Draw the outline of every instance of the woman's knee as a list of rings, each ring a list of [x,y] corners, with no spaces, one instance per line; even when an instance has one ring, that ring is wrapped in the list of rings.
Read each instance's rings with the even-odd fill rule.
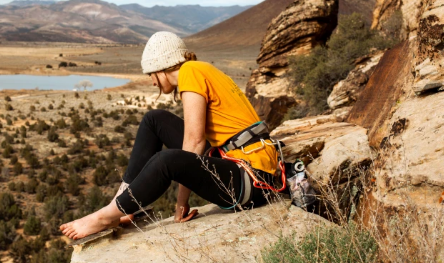
[[[156,153],[151,159],[150,162],[150,166],[159,171],[164,175],[169,177],[169,179],[174,180],[174,177],[175,171],[179,170],[184,168],[177,167],[177,160],[178,160],[184,156],[180,156],[185,152],[183,150],[175,149],[167,149]]]

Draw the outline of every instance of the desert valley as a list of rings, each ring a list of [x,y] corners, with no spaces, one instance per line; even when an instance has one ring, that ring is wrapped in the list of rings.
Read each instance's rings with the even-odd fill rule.
[[[365,0],[265,0],[253,6],[205,7],[197,5],[143,7],[137,4],[116,5],[97,0],[39,1],[17,0],[0,8],[0,262],[297,262],[439,262],[444,259],[443,234],[444,229],[443,116],[444,52],[444,2],[440,0],[425,1]],[[165,109],[183,118],[183,104],[170,95],[160,94],[147,75],[142,74],[140,59],[147,40],[156,31],[171,31],[183,37],[188,49],[196,53],[199,60],[211,63],[231,78],[244,92],[258,114],[272,128],[271,136],[286,143],[283,151],[286,161],[302,160],[318,198],[315,207],[302,209],[292,205],[288,195],[270,194],[270,204],[247,211],[224,211],[192,193],[190,205],[199,208],[200,216],[189,222],[177,225],[172,222],[176,199],[177,184],[173,183],[167,192],[151,206],[144,219],[133,225],[106,232],[87,240],[73,242],[60,233],[60,225],[95,211],[107,204],[117,191],[128,163],[138,126],[144,115],[152,109]],[[45,84],[27,80],[25,88],[11,83],[18,77],[62,78],[47,88]],[[96,77],[109,78],[110,84],[101,84]],[[79,77],[73,82],[63,79],[73,75]]]

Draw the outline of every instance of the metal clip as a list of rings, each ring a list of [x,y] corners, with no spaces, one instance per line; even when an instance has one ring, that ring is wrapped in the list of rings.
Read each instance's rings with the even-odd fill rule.
[[[262,138],[261,141],[262,145],[257,148],[251,150],[247,152],[245,152],[243,146],[241,146],[241,149],[243,153],[247,155],[252,153],[253,152],[264,148],[265,147],[265,143]]]

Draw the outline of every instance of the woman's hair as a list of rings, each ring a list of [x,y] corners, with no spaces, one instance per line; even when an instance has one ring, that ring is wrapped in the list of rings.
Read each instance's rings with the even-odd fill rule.
[[[180,63],[176,65],[171,67],[164,70],[162,71],[169,72],[174,71],[180,69],[181,66],[185,63],[189,61],[197,61],[197,57],[194,52],[185,52],[184,57],[186,61]],[[157,81],[159,89],[159,95],[156,99],[157,102],[157,100],[162,94],[162,88],[158,78],[157,74],[155,74]],[[176,89],[174,91],[173,98],[175,102],[177,98],[177,86]]]

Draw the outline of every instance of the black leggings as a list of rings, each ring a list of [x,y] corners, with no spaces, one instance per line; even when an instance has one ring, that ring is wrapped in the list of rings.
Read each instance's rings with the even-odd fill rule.
[[[235,203],[228,191],[233,191],[237,201],[239,200],[241,184],[240,171],[237,165],[230,161],[214,157],[199,156],[194,153],[181,150],[184,136],[184,121],[172,113],[162,110],[150,110],[143,118],[140,124],[127,169],[123,181],[129,184],[130,194],[128,189],[117,197],[117,205],[121,211],[130,215],[140,209],[135,200],[143,207],[156,201],[168,188],[173,180],[185,186],[201,197],[208,201],[223,207],[230,207]],[[263,204],[266,200],[261,189],[253,188],[252,201],[255,206]],[[167,146],[168,150],[162,150],[163,145]],[[206,148],[211,146],[207,141]],[[213,175],[209,170],[213,171]]]

